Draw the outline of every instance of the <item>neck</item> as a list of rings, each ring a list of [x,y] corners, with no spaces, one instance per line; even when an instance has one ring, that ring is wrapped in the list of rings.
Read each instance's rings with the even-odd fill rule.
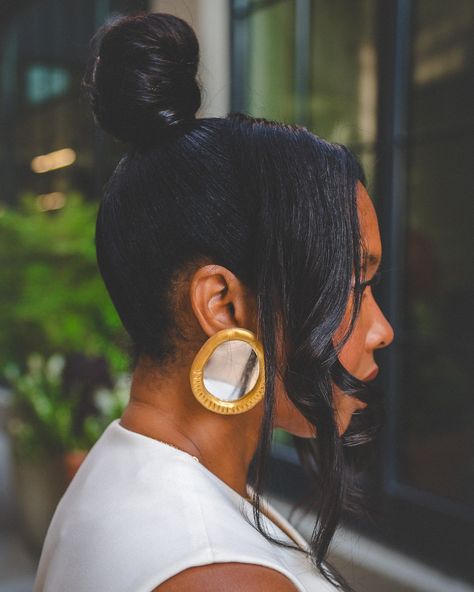
[[[226,416],[214,413],[204,408],[194,397],[189,382],[188,372],[182,371],[159,376],[155,370],[152,376],[150,372],[138,367],[133,374],[129,403],[122,416],[121,423],[124,427],[147,436],[173,445],[187,453],[197,457],[204,466],[242,496],[247,498],[247,478],[249,466],[257,447],[262,408],[261,403],[251,410],[242,414]]]

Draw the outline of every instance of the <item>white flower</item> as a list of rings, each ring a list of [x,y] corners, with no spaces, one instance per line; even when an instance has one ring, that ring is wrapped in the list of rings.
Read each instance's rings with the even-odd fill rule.
[[[27,359],[27,367],[30,374],[34,376],[38,376],[41,372],[43,368],[44,364],[44,357],[40,354],[35,352],[30,354]]]
[[[108,389],[102,388],[98,388],[95,392],[94,400],[98,408],[102,413],[107,415],[110,411],[113,405],[113,397],[111,391]]]
[[[48,381],[57,381],[60,377],[64,368],[65,362],[64,356],[58,353],[59,354],[53,354],[47,361],[45,370]]]
[[[122,373],[117,378],[115,387],[114,392],[116,396],[119,401],[124,407],[128,404],[129,398],[130,393],[131,379],[130,375],[126,373]]]
[[[124,409],[128,403],[130,390],[131,378],[128,374],[124,373],[118,376],[112,389],[102,388],[95,389],[94,400],[97,407],[105,416],[110,415],[116,409],[117,403]]]

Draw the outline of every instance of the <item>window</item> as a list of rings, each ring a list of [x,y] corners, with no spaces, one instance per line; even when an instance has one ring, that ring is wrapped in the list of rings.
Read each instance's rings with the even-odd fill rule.
[[[311,129],[320,136],[331,141],[344,143],[354,150],[361,160],[370,183],[373,177],[374,152],[377,130],[377,57],[375,41],[375,0],[332,0],[331,2],[316,0],[311,3],[310,20],[310,50],[309,69],[310,78],[308,98],[309,124]]]
[[[22,3],[11,14],[1,41],[1,66],[5,75],[0,78],[2,101],[0,112],[4,142],[0,156],[0,171],[2,178],[0,201],[15,203],[23,196],[34,196],[39,194],[79,192],[87,199],[97,199],[102,191],[103,182],[112,171],[122,152],[122,147],[95,130],[91,112],[81,94],[81,81],[89,53],[90,41],[95,31],[111,12],[136,10],[145,6],[138,0],[88,0],[80,3],[45,0],[41,2]],[[65,148],[72,149],[78,154],[74,165],[39,175],[32,172],[30,163],[34,157]]]
[[[472,188],[473,118],[472,105],[474,4],[468,0],[456,0],[448,4],[439,0],[328,0],[244,2],[233,1],[233,109],[303,124],[322,137],[349,145],[360,156],[369,178],[369,190],[377,207],[384,251],[384,283],[374,291],[395,330],[396,339],[391,347],[379,353],[389,422],[378,444],[376,469],[367,474],[366,490],[375,520],[352,525],[459,577],[474,578],[472,560],[469,553],[474,517],[473,421],[474,403],[469,382],[472,352],[474,285],[472,277]],[[287,436],[279,430],[275,431],[275,464],[272,486],[286,496],[296,498],[306,482]]]
[[[473,33],[474,5],[466,0],[460,0],[449,5],[438,0],[419,0],[412,5],[412,34],[410,59],[407,70],[406,135],[400,138],[406,177],[406,188],[403,242],[399,246],[402,253],[400,273],[401,302],[400,306],[399,381],[397,392],[396,426],[391,444],[393,459],[393,473],[388,485],[394,496],[407,508],[420,508],[423,518],[412,521],[413,529],[420,529],[419,545],[425,537],[434,558],[457,570],[472,574],[472,562],[463,547],[469,543],[474,515],[474,467],[472,461],[474,446],[474,406],[470,382],[474,295],[472,239],[472,181],[473,127],[472,98],[473,60],[469,50]],[[460,551],[452,554],[450,566],[442,557],[442,550],[451,547]]]
[[[295,2],[285,1],[283,2],[274,2],[262,9],[259,2],[235,2],[233,13],[235,26],[234,31],[234,50],[237,49],[238,55],[233,54],[238,61],[234,63],[240,74],[238,96],[234,101],[239,103],[237,109],[249,113],[258,113],[263,117],[280,120],[293,121],[294,115],[295,37]]]
[[[26,100],[33,104],[38,104],[48,100],[48,99],[63,95],[67,92],[70,84],[70,77],[68,72],[65,68],[36,64],[30,66],[26,72],[25,79],[26,77]]]

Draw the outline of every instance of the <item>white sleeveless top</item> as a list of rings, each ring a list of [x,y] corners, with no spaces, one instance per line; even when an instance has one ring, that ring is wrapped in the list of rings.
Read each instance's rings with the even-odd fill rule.
[[[188,453],[123,427],[118,419],[109,425],[86,457],[57,507],[46,536],[36,576],[34,592],[90,592],[95,589],[104,592],[149,592],[169,578],[190,567],[219,562],[240,562],[266,566],[284,574],[300,592],[334,592],[335,588],[322,576],[301,551],[280,547],[266,540],[256,528],[252,512],[254,506]],[[285,532],[263,514],[262,519],[272,537],[294,544]],[[266,506],[302,546],[309,549],[301,535],[265,500]],[[252,525],[246,521],[244,514],[251,520]]]

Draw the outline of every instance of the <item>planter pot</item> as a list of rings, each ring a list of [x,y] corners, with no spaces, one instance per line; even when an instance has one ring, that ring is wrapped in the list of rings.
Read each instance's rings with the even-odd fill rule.
[[[32,461],[15,456],[14,463],[14,477],[16,497],[16,503],[19,519],[20,532],[25,542],[34,554],[39,555],[50,523],[56,508],[62,496],[86,455],[87,451],[78,450],[39,461]]]
[[[46,459],[40,462],[35,462],[24,459],[14,458],[14,479],[16,498],[16,504],[19,520],[20,534],[27,545],[35,554],[39,554],[50,522],[58,503],[66,488],[66,483],[63,459],[59,457]]]
[[[65,453],[63,459],[67,484],[69,484],[75,475],[81,464],[87,455],[88,451],[86,450],[73,450]]]

